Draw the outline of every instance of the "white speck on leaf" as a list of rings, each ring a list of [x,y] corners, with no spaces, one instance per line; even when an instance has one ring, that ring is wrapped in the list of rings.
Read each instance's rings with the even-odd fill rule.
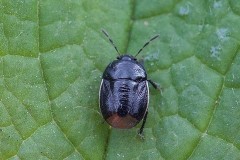
[[[117,156],[125,158],[124,157],[124,155],[122,155],[118,153],[117,152]]]
[[[22,31],[15,37],[17,38],[22,35],[23,31]]]
[[[235,96],[235,94],[234,87],[233,89],[232,87],[232,91]]]
[[[238,103],[240,102],[236,101],[237,106],[240,104]]]
[[[221,60],[219,56],[220,56],[221,46],[219,45],[215,46],[212,46],[210,50],[211,56],[209,56],[215,58],[220,61]]]
[[[232,73],[232,78],[235,79],[235,75],[233,74]],[[232,81],[233,81],[233,80],[232,79]]]
[[[180,71],[181,70],[185,70],[186,68],[186,66],[182,64],[179,66]]]
[[[220,41],[224,41],[228,40],[229,32],[230,31],[226,28],[219,28],[221,29],[217,29],[216,33],[218,38]]]
[[[172,138],[173,142],[172,140],[173,144],[171,144],[175,147],[178,146],[178,137],[174,132],[170,132],[171,136],[172,134]]]
[[[148,21],[144,21],[144,25],[147,26],[149,25]]]
[[[217,9],[218,8],[222,7],[222,5],[221,1],[214,1],[213,6],[213,8]]]
[[[187,7],[181,7],[179,10],[179,14],[182,15],[188,15],[189,11],[189,8]]]
[[[143,59],[146,61],[152,61],[159,60],[160,56],[159,58],[160,53],[159,55],[159,49],[157,52],[151,53],[147,53],[147,56]]]
[[[179,12],[180,15],[183,16],[188,15],[190,12],[189,6],[193,4],[190,3],[188,3],[184,6],[180,7]]]

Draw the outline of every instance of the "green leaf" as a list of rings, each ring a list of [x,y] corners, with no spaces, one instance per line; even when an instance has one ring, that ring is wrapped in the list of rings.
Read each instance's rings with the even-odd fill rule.
[[[42,1],[32,0],[0,0],[0,159],[89,159],[93,160],[110,159],[168,159],[172,160],[195,159],[240,159],[240,53],[239,49],[240,39],[240,2],[236,0],[207,0],[203,1],[195,0],[160,0],[151,1],[146,0],[102,1],[80,0],[46,0]],[[98,94],[102,74],[106,66],[118,55],[105,36],[101,33],[101,29],[105,29],[110,35],[121,53],[136,54],[143,44],[153,36],[159,34],[160,38],[156,40],[146,47],[137,58],[144,59],[147,72],[149,78],[161,85],[161,93],[150,86],[150,94],[149,113],[144,132],[145,140],[140,139],[137,132],[141,124],[134,128],[125,130],[111,128],[102,118],[98,105]]]

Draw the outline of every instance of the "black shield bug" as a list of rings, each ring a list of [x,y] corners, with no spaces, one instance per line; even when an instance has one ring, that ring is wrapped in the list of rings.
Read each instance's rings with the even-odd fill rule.
[[[156,39],[159,35],[155,36],[145,43],[143,47],[139,50],[135,56],[127,55],[129,54],[120,55],[119,51],[106,31],[102,30],[104,34],[109,40],[119,55],[116,60],[110,63],[106,68],[102,76],[102,81],[100,86],[99,97],[99,103],[102,115],[109,125],[115,128],[119,128],[126,129],[131,128],[135,126],[143,119],[142,125],[139,131],[139,134],[142,135],[148,112],[149,95],[149,91],[148,82],[156,89],[158,88],[156,84],[147,78],[147,74],[144,67],[142,63],[137,60],[136,57],[150,42]]]

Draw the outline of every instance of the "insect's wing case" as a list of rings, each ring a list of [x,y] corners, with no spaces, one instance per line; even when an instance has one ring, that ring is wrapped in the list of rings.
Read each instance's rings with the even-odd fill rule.
[[[129,110],[128,119],[127,117],[122,121],[125,121],[118,124],[131,122],[130,121],[134,123],[129,124],[128,128],[134,127],[139,121],[141,121],[145,114],[148,106],[149,98],[149,92],[148,85],[147,81],[144,81],[137,83],[130,81],[128,81],[131,91],[129,97]],[[100,86],[99,99],[99,103],[102,114],[105,120],[109,123],[108,119],[114,117],[113,115],[117,113],[118,112],[119,114],[120,100],[118,94],[119,89],[121,86],[121,80],[120,82],[116,82],[110,81],[103,79],[101,84]],[[115,126],[115,127],[120,128],[122,127]],[[110,123],[112,122],[110,119]],[[112,125],[113,127],[113,124],[109,124]]]
[[[149,91],[148,82],[146,81],[142,81],[144,82],[140,82],[138,85],[135,96],[134,97],[133,107],[134,109],[138,108],[137,114],[136,111],[132,112],[133,116],[140,121],[142,120],[147,110],[149,101]]]
[[[115,108],[113,92],[112,92],[109,81],[102,79],[101,86],[100,84],[99,97],[99,106],[101,110],[103,116],[105,120],[110,116],[112,115],[111,110],[112,112],[113,108]]]

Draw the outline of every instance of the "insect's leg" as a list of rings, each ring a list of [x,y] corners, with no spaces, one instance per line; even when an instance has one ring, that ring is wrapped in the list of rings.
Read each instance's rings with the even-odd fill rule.
[[[151,80],[148,80],[149,83],[156,89],[160,90],[160,89],[156,83]]]
[[[148,113],[148,110],[147,110],[144,116],[141,128],[140,128],[138,133],[143,139],[143,133],[142,135],[143,131],[147,117]]]

